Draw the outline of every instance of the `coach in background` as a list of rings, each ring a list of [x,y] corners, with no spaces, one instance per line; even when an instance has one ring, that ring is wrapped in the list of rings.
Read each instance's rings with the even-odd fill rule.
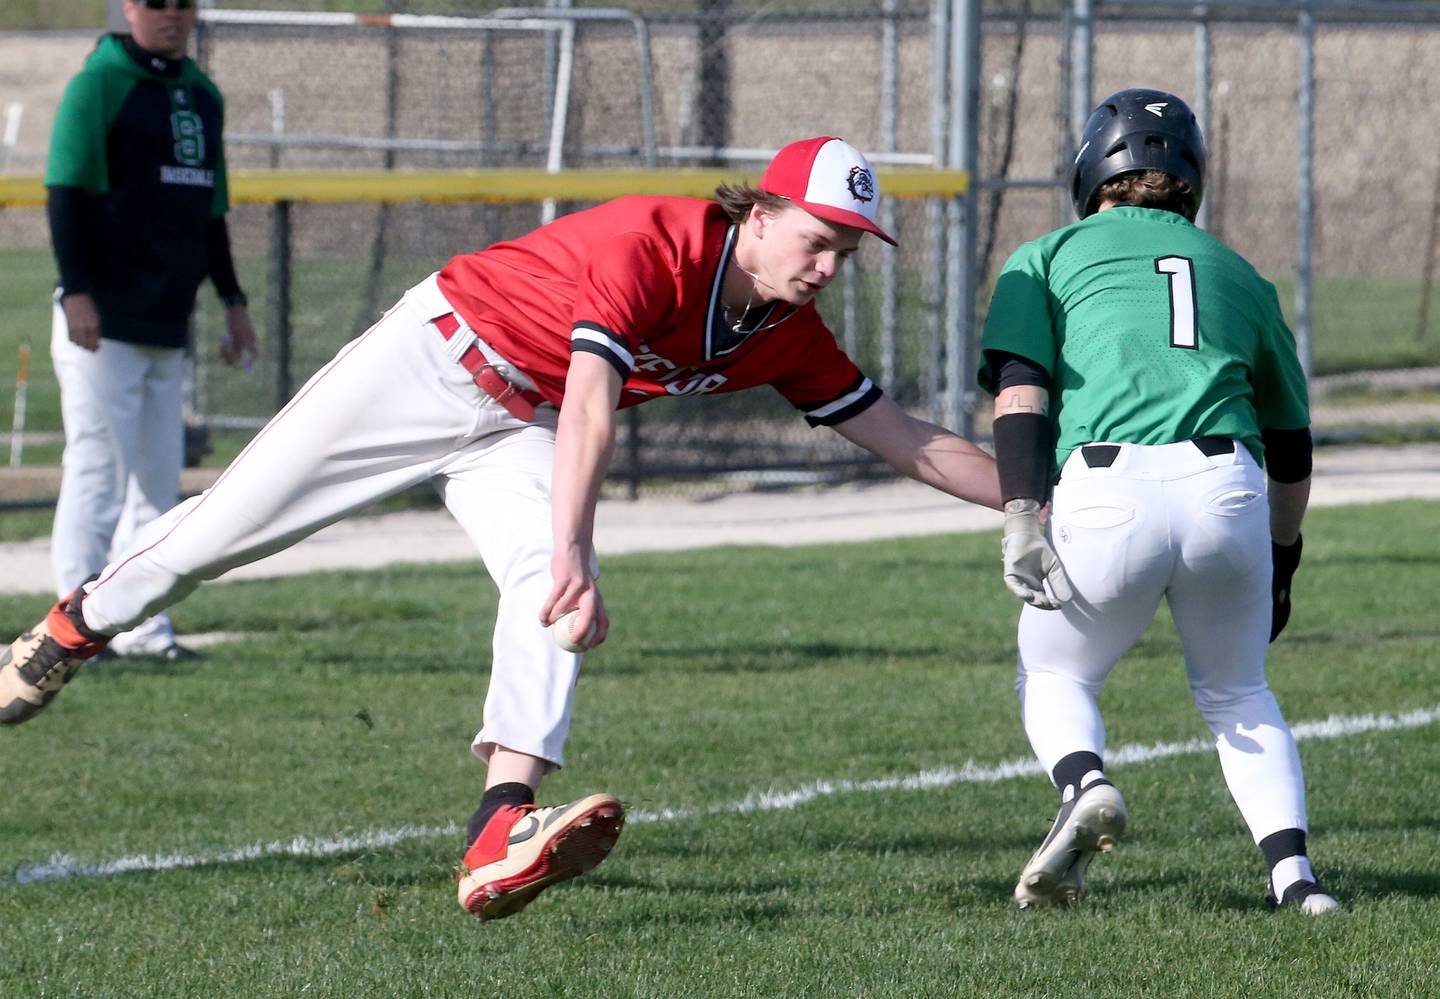
[[[250,362],[256,341],[232,260],[225,215],[229,206],[222,143],[223,103],[218,89],[185,54],[196,17],[193,0],[126,0],[123,11],[133,33],[105,35],[67,88],[57,114],[47,165],[48,211],[59,274],[51,349],[60,386],[66,443],[52,542],[56,590],[66,595],[105,566],[111,551],[123,550],[135,532],[176,503],[183,456],[182,379],[190,316],[200,282],[209,275],[226,308],[227,334],[220,348],[226,363]],[[162,612],[111,642],[111,651],[179,657],[187,652],[177,645],[168,616]]]
[[[1148,627],[1162,598],[1166,599],[1181,640],[1192,696],[1212,733],[1227,786],[1267,864],[1268,901],[1314,915],[1338,909],[1307,860],[1305,788],[1296,744],[1265,678],[1265,651],[1289,618],[1289,582],[1300,560],[1300,529],[1310,490],[1311,448],[1306,381],[1274,290],[1241,256],[1193,224],[1203,195],[1206,149],[1195,116],[1179,97],[1155,90],[1129,89],[1110,96],[1090,116],[1072,169],[1071,194],[1079,221],[1023,246],[1011,256],[999,278],[982,339],[981,385],[996,394],[994,434],[1006,519],[1003,547],[1005,582],[1026,603],[1019,620],[1018,688],[1023,723],[1032,747],[1061,794],[1060,812],[1047,838],[1023,870],[1014,895],[1020,908],[1078,900],[1088,863],[1115,844],[1127,825],[1126,803],[1103,770],[1105,729],[1095,698],[1112,667]],[[1039,519],[1054,483],[1048,540]]]

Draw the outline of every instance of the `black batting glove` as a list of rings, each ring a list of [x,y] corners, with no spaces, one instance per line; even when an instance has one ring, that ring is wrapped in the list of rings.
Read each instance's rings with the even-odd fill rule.
[[[1283,546],[1272,541],[1272,560],[1273,566],[1272,589],[1272,623],[1270,641],[1274,641],[1285,628],[1291,614],[1291,583],[1301,560],[1303,538],[1299,536],[1293,545]]]

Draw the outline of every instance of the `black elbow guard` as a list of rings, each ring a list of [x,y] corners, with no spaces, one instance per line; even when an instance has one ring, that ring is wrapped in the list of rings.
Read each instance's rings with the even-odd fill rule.
[[[1035,499],[1043,505],[1048,499],[1053,446],[1051,422],[1048,415],[1033,413],[1007,413],[996,418],[992,424],[999,480],[1003,503],[1018,498]]]
[[[1262,429],[1261,434],[1267,474],[1278,483],[1292,483],[1302,481],[1311,475],[1313,463],[1313,441],[1310,429],[1306,428],[1281,430],[1273,429]]]

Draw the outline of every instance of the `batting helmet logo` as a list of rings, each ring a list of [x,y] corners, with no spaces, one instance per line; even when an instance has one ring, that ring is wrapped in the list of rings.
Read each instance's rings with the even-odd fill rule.
[[[875,185],[873,176],[869,170],[857,165],[851,167],[846,182],[851,195],[856,200],[867,203],[873,201],[875,197]]]

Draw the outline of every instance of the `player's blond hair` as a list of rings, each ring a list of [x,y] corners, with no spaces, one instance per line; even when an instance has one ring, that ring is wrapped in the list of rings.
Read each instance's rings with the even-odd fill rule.
[[[1163,171],[1149,170],[1124,174],[1100,185],[1091,204],[1101,204],[1108,201],[1115,204],[1160,209],[1174,212],[1193,222],[1199,205],[1188,183]]]
[[[758,205],[763,209],[777,213],[789,204],[788,200],[777,196],[749,184],[742,183],[733,185],[721,183],[715,190],[714,198],[722,207],[730,219],[737,224],[745,221],[749,216],[752,209]]]

